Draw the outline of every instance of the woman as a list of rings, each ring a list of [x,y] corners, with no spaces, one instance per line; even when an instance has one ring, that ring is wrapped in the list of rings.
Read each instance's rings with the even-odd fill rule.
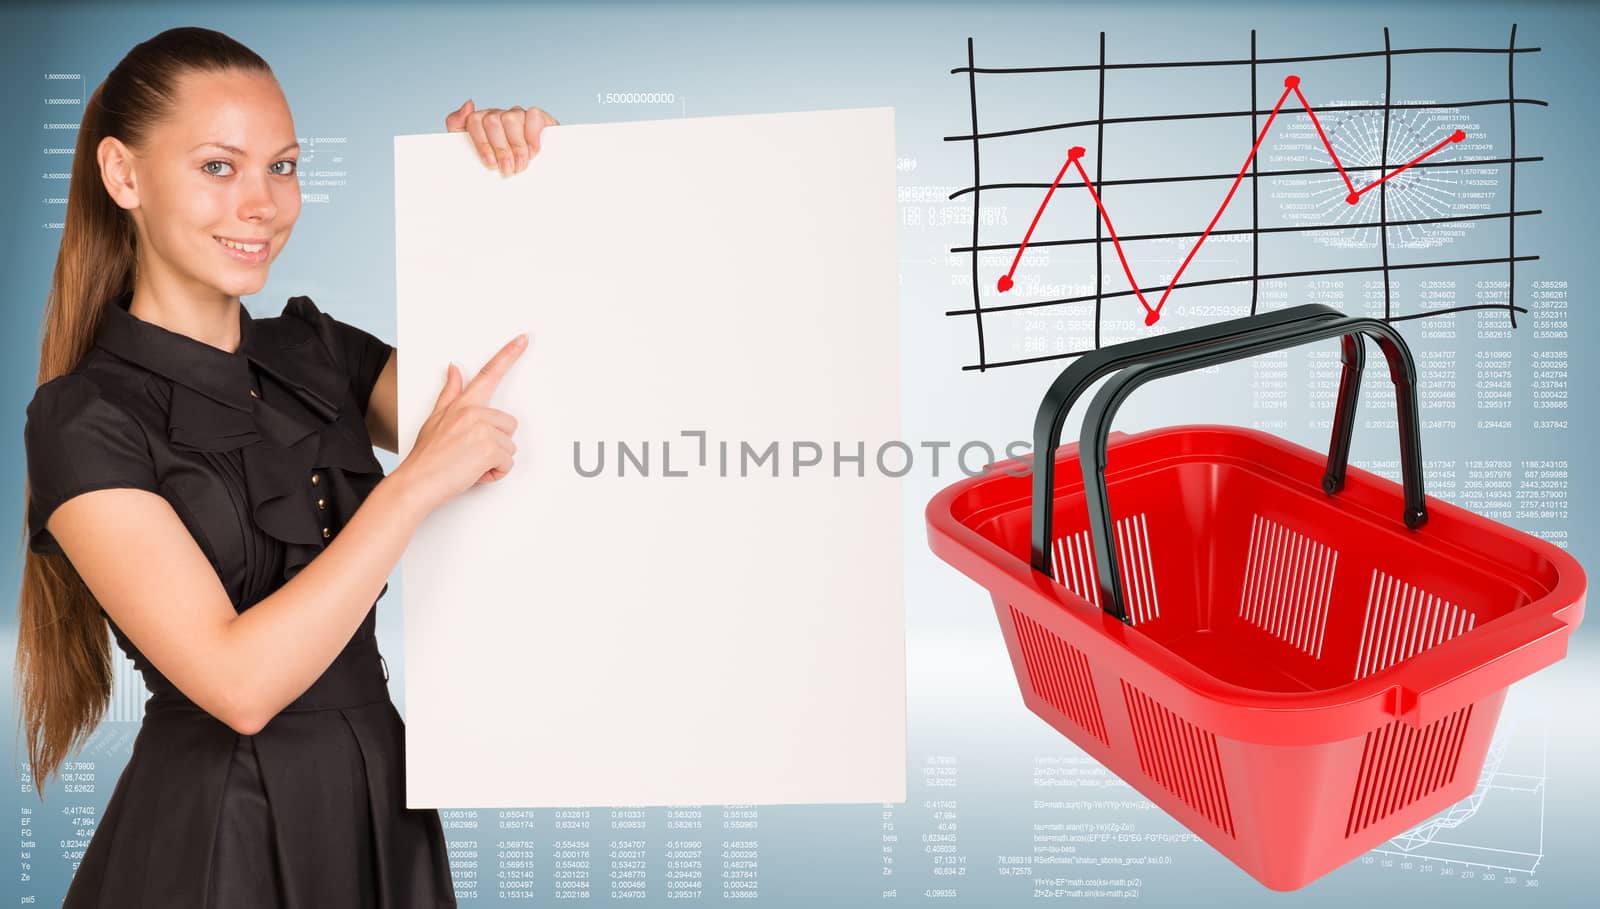
[[[478,483],[494,482],[512,469],[516,420],[487,401],[527,344],[514,338],[465,386],[454,364],[406,459],[386,477],[371,448],[397,451],[396,360],[390,345],[294,296],[278,317],[254,319],[238,299],[261,289],[300,212],[296,136],[285,99],[268,65],[244,46],[215,31],[177,27],[134,47],[89,99],[78,136],[63,236],[45,316],[39,378],[26,423],[28,545],[19,607],[18,694],[36,791],[104,715],[112,675],[106,624],[151,691],[134,748],[70,884],[65,907],[432,907],[456,905],[438,811],[405,808],[403,730],[375,639],[376,600],[415,528],[434,508]],[[446,118],[447,130],[469,132],[486,165],[514,174],[538,151],[539,130],[556,122],[538,109],[475,110],[470,100]]]

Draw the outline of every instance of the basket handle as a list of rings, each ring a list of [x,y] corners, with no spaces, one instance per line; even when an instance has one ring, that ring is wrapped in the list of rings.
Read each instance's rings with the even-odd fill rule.
[[[1084,420],[1079,450],[1101,599],[1106,611],[1127,622],[1120,567],[1117,561],[1105,477],[1108,432],[1117,408],[1137,388],[1150,380],[1336,336],[1343,336],[1347,353],[1358,333],[1372,337],[1386,356],[1396,395],[1405,503],[1402,519],[1412,531],[1426,523],[1427,514],[1421,467],[1420,438],[1416,396],[1416,372],[1412,356],[1400,333],[1385,321],[1361,317],[1345,317],[1336,319],[1302,321],[1206,346],[1179,351],[1129,369],[1108,382],[1092,401]],[[1331,494],[1342,488],[1356,389],[1341,382],[1340,417],[1335,421],[1334,450],[1322,488]],[[1348,355],[1344,379],[1350,376]],[[1331,463],[1336,455],[1342,463]]]
[[[1238,319],[1225,321],[1108,346],[1079,357],[1058,376],[1047,391],[1038,410],[1034,428],[1032,502],[1032,565],[1035,570],[1051,577],[1050,545],[1052,538],[1055,455],[1068,412],[1090,385],[1105,375],[1134,364],[1185,350],[1196,349],[1299,323],[1343,318],[1341,311],[1322,304],[1307,304]],[[1335,421],[1325,486],[1331,492],[1342,488],[1355,404],[1354,400],[1364,362],[1364,348],[1351,336],[1343,347],[1343,371],[1339,393],[1340,405]]]

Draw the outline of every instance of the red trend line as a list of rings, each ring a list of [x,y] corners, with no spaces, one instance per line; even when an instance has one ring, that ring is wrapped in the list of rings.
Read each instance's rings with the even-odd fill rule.
[[[1286,77],[1285,83],[1286,89],[1284,97],[1291,91],[1296,95],[1309,117],[1319,137],[1327,149],[1340,176],[1350,193],[1346,200],[1353,205],[1357,195],[1354,187],[1332,147],[1322,128],[1321,124],[1309,102],[1299,88],[1299,78],[1295,76]]]
[[[1266,136],[1268,130],[1290,94],[1295,94],[1308,115],[1348,190],[1347,203],[1353,205],[1359,202],[1361,195],[1436,153],[1448,145],[1462,141],[1466,135],[1459,129],[1443,140],[1405,164],[1358,189],[1351,182],[1311,106],[1299,88],[1300,77],[1291,74],[1284,81],[1285,89],[1276,103],[1216,213],[1171,279],[1154,307],[1149,304],[1135,279],[1107,211],[1082,164],[1085,148],[1073,146],[1034,217],[1007,273],[999,278],[998,291],[1004,293],[1013,287],[1013,276],[1034,230],[1050,199],[1069,167],[1075,167],[1108,229],[1116,252],[1135,295],[1146,311],[1145,323],[1152,326],[1158,320],[1161,309],[1183,273],[1226,210]]]
[[[1251,150],[1218,210],[1182,263],[1157,304],[1156,309],[1147,312],[1146,325],[1152,325],[1159,317],[1159,313],[1177,281],[1226,209],[1262,143],[1269,127],[1279,112],[1290,91],[1298,92],[1298,77],[1292,76],[1286,80],[1286,90],[1279,98]],[[1317,129],[1321,135],[1320,124]]]
[[[1393,171],[1384,175],[1379,179],[1357,191],[1355,195],[1358,197],[1362,194],[1406,170],[1442,149],[1449,144],[1461,141],[1465,138],[1464,132],[1458,129],[1450,136],[1442,140],[1430,149]],[[1351,204],[1355,204],[1355,199],[1346,199]]]
[[[1076,147],[1070,151],[1079,152],[1075,158],[1069,150],[1069,160],[1077,166],[1079,173],[1098,208],[1112,238],[1115,249],[1122,264],[1124,271],[1140,302],[1149,310],[1149,306],[1132,274],[1107,212],[1081,163],[1081,157],[1084,151],[1081,147]]]
[[[1068,159],[1062,166],[1028,228],[1022,244],[1012,265],[1011,271],[1014,272],[1017,262],[1030,239],[1033,231],[1050,199],[1069,166],[1080,158],[1085,152],[1084,147],[1074,146],[1069,151]],[[999,289],[1002,293],[1012,287],[1012,280],[1009,272],[1000,279]]]

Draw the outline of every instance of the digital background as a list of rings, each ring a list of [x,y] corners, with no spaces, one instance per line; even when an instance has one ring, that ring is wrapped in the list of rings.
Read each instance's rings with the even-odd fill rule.
[[[1597,634],[1580,628],[1565,661],[1512,687],[1478,791],[1449,814],[1290,895],[1263,889],[1024,708],[987,592],[928,553],[922,509],[933,493],[986,463],[978,441],[997,452],[1028,440],[1039,396],[1069,359],[1016,363],[1093,345],[1096,304],[1083,301],[986,314],[981,348],[973,308],[1094,295],[1093,247],[1047,243],[1095,236],[1095,209],[1069,176],[1052,198],[1004,300],[993,292],[1070,145],[1086,145],[1108,181],[1236,171],[1251,146],[1246,115],[1026,131],[1035,126],[1099,119],[1099,72],[966,73],[969,38],[978,68],[1094,66],[1104,31],[1107,63],[1217,61],[1258,58],[1382,51],[1386,25],[1394,48],[1506,48],[1517,25],[1516,88],[1516,129],[1516,178],[1516,234],[1513,281],[1506,217],[1390,228],[1390,264],[1490,259],[1483,265],[1394,270],[1388,303],[1394,316],[1467,306],[1496,306],[1398,322],[1418,358],[1428,492],[1557,543],[1596,565],[1595,484],[1582,465],[1595,440],[1583,293],[1594,285],[1588,238],[1597,14],[1583,5],[1499,4],[972,4],[895,4],[502,5],[283,4],[234,10],[208,5],[41,5],[0,11],[0,75],[9,93],[1,157],[9,216],[0,221],[7,379],[0,388],[14,444],[0,452],[19,535],[10,584],[21,566],[24,407],[34,390],[40,317],[57,246],[71,152],[83,100],[131,45],[175,24],[205,25],[237,37],[272,63],[296,116],[305,209],[265,291],[244,301],[254,315],[276,315],[293,294],[394,341],[392,135],[443,130],[443,116],[471,96],[479,106],[539,105],[566,124],[893,105],[898,151],[903,438],[919,455],[906,483],[903,545],[907,564],[908,801],[894,805],[442,810],[461,905],[556,901],[850,906],[896,903],[1006,906],[1092,898],[1168,905],[1579,904],[1595,893]],[[138,677],[123,675],[108,719],[39,803],[13,731],[14,785],[0,807],[17,835],[0,888],[15,905],[56,905],[129,752],[141,709]],[[1330,342],[1150,384],[1119,413],[1118,430],[1207,421],[1260,427],[1315,449],[1325,447],[1337,348]],[[1391,58],[1391,102],[1446,105],[1391,113],[1390,164],[1460,127],[1469,139],[1431,159],[1511,157],[1506,54],[1411,54]],[[1256,109],[1267,110],[1294,72],[1347,166],[1377,164],[1382,113],[1328,109],[1384,103],[1383,57],[1258,66]],[[1310,301],[1381,316],[1386,300],[1378,271],[1178,288],[1163,311],[1162,330],[1246,314]],[[1263,235],[1256,265],[1248,234],[1214,234],[1189,264],[1184,281],[1374,265],[1382,257],[1374,229]],[[1250,110],[1248,67],[1109,70],[1105,118]],[[1347,222],[1377,214],[1371,199],[1348,211],[1335,175],[1316,174],[1243,184],[1216,230]],[[1509,211],[1510,168],[1419,168],[1390,181],[1388,217],[1421,221]],[[1106,186],[1103,199],[1120,235],[1199,231],[1218,208],[1228,181]],[[1356,428],[1352,462],[1393,478],[1399,471],[1385,370],[1369,369]],[[1282,114],[1260,147],[1260,170],[1325,168],[1326,157],[1304,114]],[[1195,241],[1181,238],[1124,244],[1141,286],[1164,286]],[[380,639],[402,713],[399,572],[380,608]],[[1120,295],[1102,301],[1103,344],[1147,334],[1136,300]],[[1035,184],[973,193],[973,116],[981,133],[1023,131],[981,140],[981,182]],[[1128,288],[1109,245],[1101,259],[1106,294]],[[6,612],[4,648],[14,653],[15,611]],[[973,220],[983,252],[973,293]]]

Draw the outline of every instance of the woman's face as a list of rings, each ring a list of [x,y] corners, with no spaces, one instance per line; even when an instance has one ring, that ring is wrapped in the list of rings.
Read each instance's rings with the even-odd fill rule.
[[[270,266],[288,240],[302,203],[296,163],[300,153],[288,105],[276,81],[268,75],[232,71],[223,73],[190,73],[182,77],[172,114],[150,133],[147,147],[132,157],[130,183],[117,201],[132,213],[138,228],[139,270],[204,292],[206,287],[225,296],[242,296],[259,291],[266,282]]]

